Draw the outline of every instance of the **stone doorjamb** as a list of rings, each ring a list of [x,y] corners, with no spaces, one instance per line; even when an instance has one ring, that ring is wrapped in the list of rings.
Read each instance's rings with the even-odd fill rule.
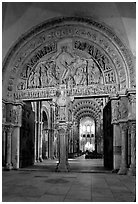
[[[2,121],[3,131],[4,129],[2,137],[5,138],[3,139],[8,141],[2,144],[5,146],[3,147],[6,151],[4,161],[5,159],[5,169],[7,170],[14,169],[18,169],[19,167],[19,150],[20,132],[20,128],[22,124],[22,109],[23,103],[16,103],[8,102],[3,100],[2,102],[3,108],[3,119]]]

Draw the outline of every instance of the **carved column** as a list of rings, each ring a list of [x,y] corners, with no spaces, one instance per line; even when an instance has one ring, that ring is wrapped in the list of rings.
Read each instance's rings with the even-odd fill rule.
[[[131,127],[129,123],[128,122],[129,127],[128,128],[128,166],[130,166],[131,162]]]
[[[6,130],[5,125],[2,125],[2,166],[5,166],[6,164]]]
[[[52,116],[53,112],[52,108],[52,104],[50,104],[50,124],[49,137],[49,158],[52,159],[53,159],[53,117]]]
[[[121,152],[121,164],[120,169],[118,173],[119,174],[121,175],[122,173],[123,175],[127,173],[128,159],[128,151],[127,153],[128,148],[126,147],[128,147],[127,138],[127,129],[128,127],[126,122],[121,122],[123,123],[120,123],[121,136],[122,140],[120,141],[122,141]]]
[[[57,102],[59,113],[58,127],[58,131],[59,147],[59,162],[57,166],[57,171],[64,172],[69,171],[68,156],[68,137],[67,135],[69,123],[68,118],[68,106],[69,100],[66,96],[66,90],[65,85],[61,85],[60,90],[61,88],[61,94],[59,98],[58,97]]]
[[[37,102],[34,102],[35,112],[35,134],[34,147],[35,145],[34,150],[34,162],[37,162],[38,160],[38,147],[37,143],[38,139],[38,117],[37,110],[38,112],[37,107]]]
[[[35,159],[36,157],[35,161],[38,162],[39,160],[39,105],[37,100],[36,104],[35,115],[35,152],[36,156]]]
[[[13,126],[10,125],[6,127],[7,129],[7,145],[6,160],[6,168],[4,169],[8,170],[11,170],[12,169],[11,156],[12,156],[11,153],[11,144],[12,136]]]
[[[129,122],[128,125],[129,123],[130,134],[131,140],[130,138],[131,144],[130,150],[131,152],[131,157],[130,166],[128,174],[131,175],[136,175],[136,90],[134,89],[132,90],[128,90],[127,93],[129,103],[128,107],[129,105],[129,111],[128,118]]]
[[[112,96],[111,100],[112,116],[113,132],[113,167],[114,171],[118,171],[119,167],[120,169],[121,155],[121,137],[119,123],[119,101],[117,96],[115,95],[116,96]]]
[[[20,128],[22,124],[22,105],[17,104],[19,105],[14,105],[13,107],[14,119],[16,119],[12,122],[14,122],[14,126],[12,136],[12,160],[13,168],[15,169],[19,169],[19,162],[20,146]]]
[[[42,156],[42,139],[43,135],[42,131],[43,129],[42,116],[42,110],[41,112],[42,106],[42,101],[39,101],[39,161],[42,162],[43,161]]]
[[[6,162],[6,130],[5,126],[6,120],[6,104],[3,100],[2,103],[2,166],[5,166]]]
[[[40,117],[41,119],[41,105],[39,100],[38,102],[38,161],[40,161],[40,149],[41,151],[40,146],[41,132],[41,122]]]
[[[136,175],[136,122],[134,121],[129,122],[132,124],[130,124],[131,126],[131,163],[128,174],[131,175]]]

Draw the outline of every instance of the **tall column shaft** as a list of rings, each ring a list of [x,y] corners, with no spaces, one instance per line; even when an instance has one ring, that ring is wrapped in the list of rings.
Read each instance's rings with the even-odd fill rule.
[[[8,170],[12,169],[11,158],[11,140],[13,127],[12,126],[8,126],[10,127],[7,127],[7,145],[6,160],[6,169]]]
[[[131,163],[128,174],[131,175],[136,175],[136,122],[131,122]]]
[[[120,129],[118,124],[113,124],[113,168],[114,170],[118,170],[120,168],[121,158],[121,140]]]
[[[35,142],[34,155],[34,162],[37,162],[38,154],[38,152],[37,148],[38,150],[37,143],[37,136],[38,138],[37,133],[37,128],[38,130],[37,126],[38,128],[38,123],[36,119],[35,122]],[[36,113],[35,114],[36,116]]]
[[[36,160],[38,163],[39,159],[39,103],[37,100],[36,104],[35,119],[35,137],[36,141],[35,139],[36,143],[35,141],[36,149]]]
[[[53,147],[53,119],[52,115],[53,113],[52,108],[52,104],[50,104],[50,125],[49,138],[49,158],[52,159],[53,159],[53,152],[54,154]]]
[[[42,111],[41,113],[42,105],[42,101],[39,101],[39,161],[42,161],[42,136],[43,138],[42,129],[43,129],[42,124]]]
[[[119,174],[123,174],[123,175],[127,173],[128,159],[128,155],[127,150],[128,150],[127,135],[127,123],[125,122],[121,122],[123,123],[120,123],[121,134],[122,140],[121,155],[121,164],[120,169],[118,173]]]
[[[4,124],[2,127],[2,165],[5,166],[6,162],[6,130]]]
[[[130,166],[131,162],[131,126],[129,126],[128,133],[128,166]]]
[[[13,128],[12,135],[12,142],[11,140],[12,146],[12,151],[11,149],[12,157],[12,161],[13,169],[19,169],[19,158],[20,150],[19,152],[20,148],[20,127],[16,126]]]
[[[67,144],[67,139],[68,139],[66,135],[66,131],[65,129],[61,129],[60,131],[59,129],[59,136],[58,134],[59,140],[59,162],[57,166],[57,169],[55,169],[59,172],[64,172],[69,171],[68,157]]]

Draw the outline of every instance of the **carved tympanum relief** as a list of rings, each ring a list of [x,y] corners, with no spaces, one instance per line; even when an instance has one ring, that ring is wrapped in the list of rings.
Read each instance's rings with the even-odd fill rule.
[[[74,86],[78,88],[81,83],[81,86],[87,84],[89,87],[91,83],[94,86],[85,90],[81,90],[81,95],[102,94],[100,93],[109,94],[118,90],[123,90],[130,86],[135,87],[135,79],[134,66],[131,54],[112,30],[103,24],[92,19],[86,18],[72,17],[60,18],[46,22],[45,22],[25,34],[15,45],[12,50],[8,55],[4,63],[3,70],[3,79],[4,77],[3,86],[5,91],[3,95],[4,98],[13,99],[27,99],[32,97],[39,98],[41,94],[44,97],[49,97],[50,93],[38,93],[34,93],[34,89],[41,87],[53,86],[57,87],[57,83],[64,83],[68,81],[68,87]],[[59,51],[58,46],[59,42],[63,40],[72,39],[72,50],[67,47],[66,56],[68,55],[69,59],[64,61],[62,69],[68,71],[58,75],[58,69],[54,72],[49,70],[47,74],[46,69],[42,69],[41,73],[37,72],[39,66],[46,62],[46,68],[52,66],[52,68],[57,67],[58,62],[57,58],[63,51]],[[75,70],[75,75],[69,74],[71,65],[75,66]],[[87,68],[91,66],[90,64],[94,65],[95,70],[91,69],[89,73]],[[76,95],[76,90],[73,90],[71,95]],[[81,66],[80,70],[76,68],[81,62]],[[25,90],[29,90],[33,89],[32,93]],[[35,80],[37,76],[40,80]],[[50,75],[45,78],[46,74]],[[98,87],[96,84],[100,82]],[[103,86],[104,83],[108,86]],[[67,70],[64,68],[68,66]],[[64,45],[60,47],[66,47]],[[78,73],[76,71],[79,70]]]
[[[109,60],[104,54],[97,50],[97,54],[95,55],[95,59],[89,55],[87,53],[87,57],[83,56],[85,54],[83,53],[82,52],[80,57],[74,49],[70,49],[70,45],[66,44],[59,47],[59,48],[58,52],[57,52],[48,58],[40,61],[41,62],[38,62],[36,66],[34,66],[33,70],[28,71],[28,67],[26,67],[26,71],[24,70],[26,74],[26,77],[23,77],[23,80],[18,84],[17,89],[20,90],[31,89],[36,88],[55,87],[61,84],[65,84],[68,89],[74,88],[73,87],[81,85],[82,86],[87,86],[95,84],[100,84],[98,85],[107,84],[114,84],[116,81],[115,75]],[[78,42],[76,40],[74,47],[75,45],[75,49],[82,49],[82,47],[77,45]],[[72,39],[70,42],[73,45]],[[20,76],[25,76],[23,74]]]

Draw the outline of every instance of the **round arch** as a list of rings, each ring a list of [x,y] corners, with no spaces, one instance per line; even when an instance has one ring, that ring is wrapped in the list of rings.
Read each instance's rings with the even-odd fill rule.
[[[52,19],[34,27],[18,39],[9,51],[3,63],[3,99],[10,101],[14,101],[21,100],[25,97],[33,97],[32,93],[28,92],[26,94],[26,90],[33,88],[28,85],[28,80],[32,80],[30,78],[31,73],[36,74],[42,65],[49,60],[53,60],[53,65],[58,54],[64,49],[70,56],[74,54],[76,56],[75,63],[83,65],[87,68],[93,64],[95,67],[94,77],[98,72],[98,79],[92,78],[92,77],[86,80],[89,85],[93,85],[94,89],[94,92],[106,93],[110,94],[114,92],[126,90],[128,88],[135,87],[135,69],[131,52],[123,43],[110,27],[91,18],[73,17],[61,17]],[[40,89],[46,87],[46,82],[44,82],[44,86],[42,86],[42,80],[41,83],[34,87]],[[51,83],[53,87],[56,87],[58,82],[52,78]],[[19,97],[15,97],[15,94],[21,90]],[[96,85],[100,83],[101,87],[98,89]],[[104,83],[107,83],[103,90],[102,88]],[[76,85],[79,82],[75,81]],[[53,55],[56,58],[52,58]],[[25,93],[23,93],[24,89]]]

